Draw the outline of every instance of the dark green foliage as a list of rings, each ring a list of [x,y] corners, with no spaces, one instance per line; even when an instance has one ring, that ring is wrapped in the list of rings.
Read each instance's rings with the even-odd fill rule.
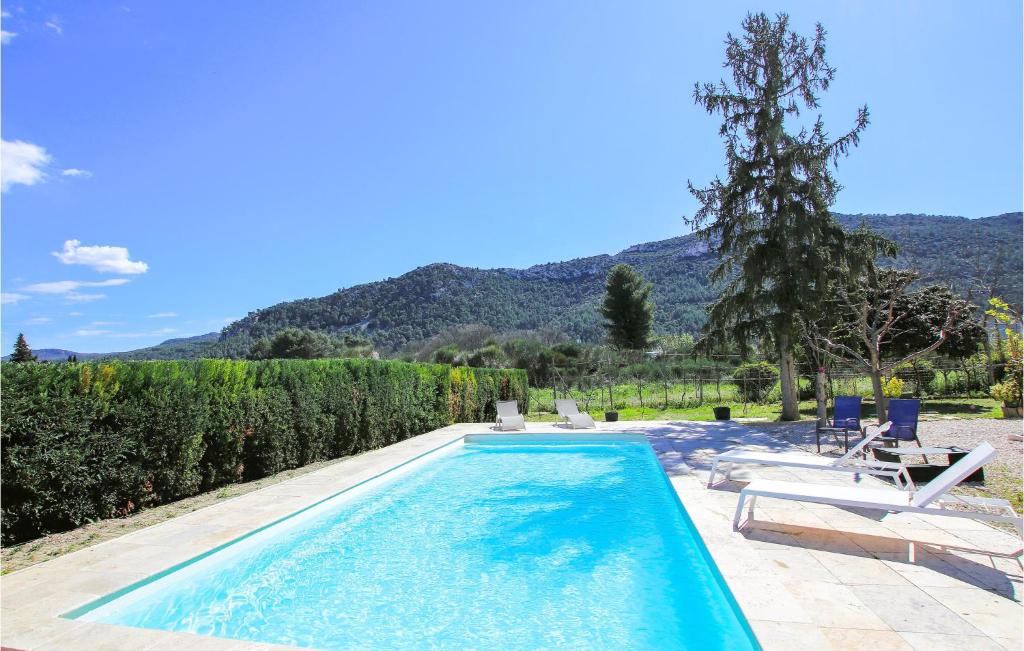
[[[928,346],[939,338],[941,332],[945,332],[946,339],[938,351],[944,355],[956,359],[964,359],[978,352],[987,334],[979,321],[978,307],[955,295],[946,287],[939,285],[930,285],[905,294],[895,301],[895,312],[905,315],[896,328],[886,347],[886,356],[899,359]]]
[[[271,337],[260,338],[249,351],[248,358],[253,360],[268,359],[313,359],[347,357],[367,357],[372,351],[372,345],[364,340],[352,336],[336,337],[320,332],[304,328],[285,328]]]
[[[17,337],[13,352],[10,361],[20,363],[37,361],[36,357],[27,343],[23,333],[19,333]]]
[[[791,353],[798,337],[797,319],[806,309],[815,307],[827,291],[831,275],[850,267],[844,229],[829,211],[839,189],[830,168],[856,144],[869,119],[866,106],[859,110],[852,130],[835,140],[830,140],[819,114],[811,129],[785,122],[798,120],[802,109],[818,109],[818,94],[828,88],[835,72],[825,61],[825,32],[819,24],[811,41],[789,30],[787,15],[781,13],[774,20],[763,14],[753,14],[744,19],[742,35],[726,37],[726,66],[731,72],[731,80],[695,86],[694,100],[709,112],[722,114],[721,134],[726,149],[727,179],[716,179],[706,188],[689,187],[701,205],[691,222],[721,257],[710,278],[723,284],[720,297],[710,306],[707,332],[711,340],[733,338],[742,345],[754,338],[772,338],[783,355]]]
[[[733,371],[733,380],[745,401],[754,402],[762,402],[768,395],[779,379],[779,369],[770,363],[762,362],[744,363]]]
[[[254,479],[302,465],[381,447],[460,420],[480,422],[494,419],[496,400],[515,399],[525,411],[529,400],[526,373],[517,370],[453,368],[442,365],[356,359],[317,360],[134,362],[2,365],[2,483],[3,499],[2,538],[4,545],[75,527],[90,520],[116,516],[244,479]]]
[[[454,364],[459,353],[459,349],[453,345],[447,345],[435,350],[432,356],[434,363],[449,364]]]
[[[648,300],[652,288],[630,265],[618,264],[609,271],[605,287],[605,297],[600,311],[604,318],[609,341],[618,348],[628,350],[643,350],[647,345],[653,318],[653,307]]]

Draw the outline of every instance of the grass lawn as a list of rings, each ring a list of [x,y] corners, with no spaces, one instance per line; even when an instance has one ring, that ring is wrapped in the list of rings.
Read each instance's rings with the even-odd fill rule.
[[[642,407],[624,402],[618,405],[619,420],[714,420],[713,406],[730,406],[732,419],[753,419],[778,420],[781,413],[781,403],[753,404],[724,401],[719,403],[688,407],[677,407],[670,404],[668,409],[661,408],[663,403],[655,398],[654,405]],[[921,420],[978,418],[1002,418],[1000,403],[990,398],[937,398],[923,400]],[[531,390],[531,410],[527,418],[532,421],[547,422],[560,420],[552,408],[551,391],[543,391],[544,396],[536,395]],[[801,401],[800,406],[801,419],[814,419],[816,412],[815,401]],[[874,402],[864,401],[863,416],[866,420],[875,418]],[[597,420],[604,420],[603,409],[591,407],[588,411]]]

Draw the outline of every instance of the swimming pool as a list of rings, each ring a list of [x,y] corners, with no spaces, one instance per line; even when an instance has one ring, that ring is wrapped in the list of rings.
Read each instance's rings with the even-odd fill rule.
[[[325,649],[376,648],[502,648],[755,649],[757,644],[643,435],[474,435],[450,444],[362,486],[340,494],[176,570],[92,603],[66,616],[99,622]]]

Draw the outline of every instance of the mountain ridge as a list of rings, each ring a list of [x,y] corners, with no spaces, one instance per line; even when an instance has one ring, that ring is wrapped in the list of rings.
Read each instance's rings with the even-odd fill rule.
[[[716,294],[705,280],[716,259],[694,233],[631,246],[613,254],[602,254],[520,268],[474,268],[439,262],[419,267],[399,276],[343,289],[325,296],[284,302],[255,311],[223,329],[224,337],[264,337],[283,327],[296,326],[339,333],[359,331],[387,350],[394,350],[454,325],[480,323],[501,330],[525,330],[552,327],[582,341],[598,341],[603,333],[595,307],[608,269],[616,263],[633,264],[654,286],[652,297],[659,309],[655,318],[655,330],[695,332],[703,322],[704,307]],[[968,281],[965,270],[955,268],[956,257],[974,246],[987,256],[999,255],[1019,261],[1014,271],[1006,270],[1005,292],[1019,297],[1022,212],[972,219],[954,216],[860,214],[836,216],[848,229],[862,223],[896,240],[901,248],[897,265],[920,267],[925,278],[946,282],[966,293]],[[516,308],[519,302],[531,305],[529,311]]]
[[[503,267],[482,269],[441,262],[420,266],[401,275],[340,289],[328,295],[287,301],[249,312],[247,316],[226,326],[221,332],[170,340],[147,348],[119,353],[78,354],[79,359],[91,358],[152,359],[211,356],[244,356],[255,340],[286,327],[302,327],[337,334],[362,334],[384,351],[394,351],[456,325],[483,324],[502,332],[555,328],[580,341],[596,342],[604,335],[597,309],[607,272],[616,263],[630,263],[653,284],[652,299],[656,305],[655,330],[659,332],[697,332],[705,320],[704,306],[718,295],[706,279],[717,259],[693,233],[629,246],[613,254],[600,254],[518,268]],[[1021,300],[1024,214],[1017,212],[979,218],[910,214],[835,214],[843,225],[849,229],[863,223],[901,245],[895,265],[919,267],[926,281],[948,284],[963,295],[971,296],[973,266],[1000,263],[1004,268],[993,272],[999,294],[1012,302]]]

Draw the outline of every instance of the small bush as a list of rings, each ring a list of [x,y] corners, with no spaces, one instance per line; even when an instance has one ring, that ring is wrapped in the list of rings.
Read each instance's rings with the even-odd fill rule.
[[[742,398],[746,402],[763,402],[778,380],[779,372],[776,367],[766,362],[756,362],[754,363],[745,363],[735,369],[732,376]]]
[[[1022,397],[1021,385],[1011,379],[994,385],[990,389],[990,393],[992,397],[1008,407],[1016,407],[1021,405]]]
[[[887,398],[900,398],[903,392],[905,381],[897,377],[891,377],[883,386],[883,395]]]

